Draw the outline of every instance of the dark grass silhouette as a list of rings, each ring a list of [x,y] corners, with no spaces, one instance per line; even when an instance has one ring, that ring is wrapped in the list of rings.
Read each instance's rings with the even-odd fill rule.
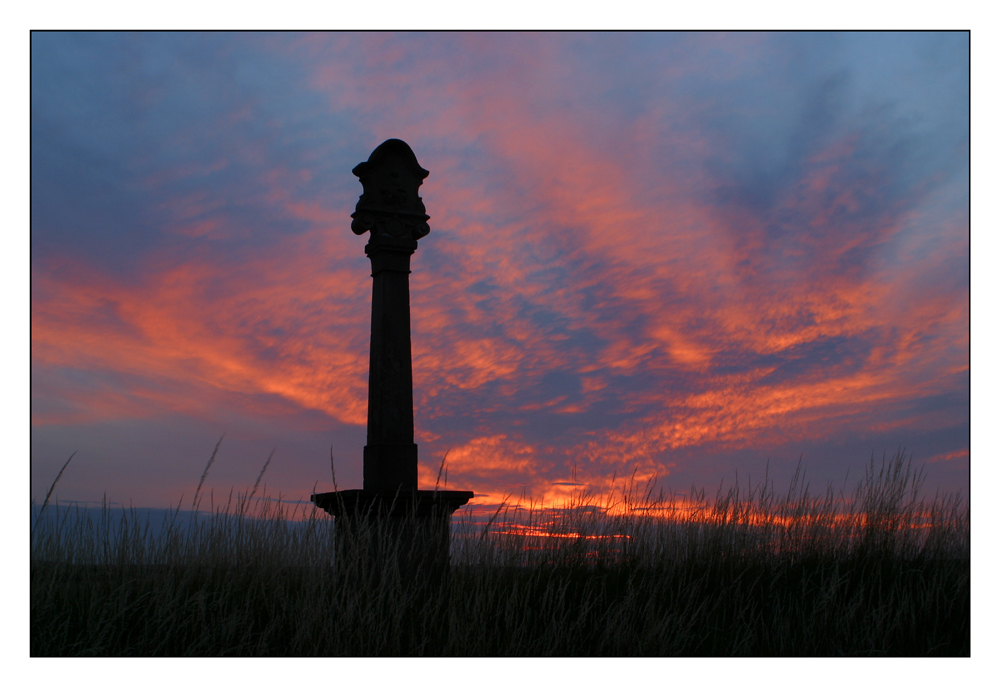
[[[854,493],[846,496],[830,489],[813,496],[796,475],[787,493],[778,496],[769,482],[747,492],[735,487],[709,500],[702,491],[686,502],[628,484],[603,498],[585,495],[560,512],[503,505],[484,523],[467,518],[455,524],[450,575],[432,584],[413,584],[390,565],[374,573],[358,560],[331,566],[335,549],[333,520],[311,506],[239,497],[185,522],[176,512],[157,530],[131,510],[112,517],[107,506],[95,517],[50,517],[38,521],[32,534],[31,591],[31,652],[33,656],[295,656],[318,655],[375,656],[424,655],[487,656],[968,656],[970,652],[969,507],[953,497],[917,498],[922,479],[901,453],[877,465],[873,460]],[[392,560],[392,541],[381,536],[382,560]]]

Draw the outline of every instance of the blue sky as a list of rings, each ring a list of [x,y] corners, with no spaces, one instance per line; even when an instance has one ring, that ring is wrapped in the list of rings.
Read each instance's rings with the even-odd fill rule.
[[[341,487],[359,486],[366,401],[370,281],[363,240],[348,230],[360,186],[350,170],[386,138],[404,138],[430,174],[421,189],[432,229],[414,257],[411,277],[416,429],[425,484],[447,453],[450,485],[498,499],[509,492],[558,501],[570,473],[595,490],[626,473],[681,489],[770,472],[781,486],[801,458],[817,484],[858,474],[871,455],[907,447],[933,486],[964,491],[969,477],[969,40],[965,33],[599,34],[35,34],[32,40],[31,310],[32,496],[39,500],[69,453],[79,451],[58,490],[62,499],[114,499],[161,507],[192,491],[219,435],[227,435],[209,482],[218,489],[251,484],[272,448],[271,487],[295,498],[330,487],[328,452],[333,445]]]

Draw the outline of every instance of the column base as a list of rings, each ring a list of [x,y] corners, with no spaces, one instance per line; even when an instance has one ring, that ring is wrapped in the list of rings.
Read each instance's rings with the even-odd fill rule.
[[[437,589],[447,580],[450,565],[451,515],[475,495],[468,491],[399,490],[345,490],[311,495],[311,502],[336,518],[336,542],[334,568],[342,584],[367,586],[381,584],[387,579],[398,579],[405,588],[430,590]]]
[[[420,490],[396,490],[356,489],[314,494],[309,498],[315,505],[335,517],[348,516],[402,517],[413,516],[420,518],[445,516],[449,518],[454,511],[474,497],[474,493],[470,491]]]

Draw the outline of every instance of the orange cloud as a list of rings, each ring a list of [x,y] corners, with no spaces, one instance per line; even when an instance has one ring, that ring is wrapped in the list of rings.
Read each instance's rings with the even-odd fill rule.
[[[683,98],[652,97],[638,113],[587,107],[588,76],[568,68],[557,44],[521,36],[449,35],[467,53],[462,62],[414,37],[368,34],[356,37],[304,35],[291,42],[263,40],[276,53],[302,61],[306,84],[325,104],[315,117],[356,117],[351,142],[362,158],[385,137],[405,137],[431,174],[421,189],[433,230],[413,257],[410,284],[415,417],[421,449],[420,484],[432,486],[447,450],[450,486],[495,491],[517,487],[538,498],[565,499],[567,466],[580,461],[580,484],[605,485],[618,468],[649,478],[671,471],[672,451],[780,447],[783,441],[961,423],[961,408],[904,411],[907,404],[961,390],[968,371],[968,286],[953,268],[969,256],[967,217],[953,213],[938,224],[923,203],[889,196],[885,170],[857,129],[836,131],[750,201],[730,199],[728,171],[747,151],[728,148],[703,120],[713,102],[692,113]],[[159,206],[175,244],[146,255],[139,278],[113,277],[73,257],[47,257],[33,273],[32,356],[38,375],[36,426],[171,411],[198,415],[222,404],[258,408],[274,399],[359,427],[366,422],[370,280],[363,239],[347,231],[356,194],[314,188],[328,171],[311,157],[279,162],[259,140],[239,161],[253,168],[261,203],[297,229],[265,240],[249,231],[254,218],[231,211],[231,200],[203,188],[178,190]],[[742,36],[700,48],[718,64],[722,80],[741,76],[740,60],[764,50],[764,37]],[[145,180],[150,189],[233,169],[237,161],[215,155],[201,165],[179,164]],[[672,92],[694,67],[679,60],[656,78],[652,91]],[[58,375],[60,370],[82,370],[102,380],[88,387]],[[234,109],[224,121],[243,121],[247,113]]]

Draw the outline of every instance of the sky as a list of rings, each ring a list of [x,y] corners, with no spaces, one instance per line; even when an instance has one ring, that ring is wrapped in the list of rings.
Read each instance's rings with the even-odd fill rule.
[[[251,487],[273,448],[267,489],[293,500],[332,489],[331,446],[339,488],[360,488],[366,417],[371,285],[365,241],[349,229],[361,186],[350,170],[387,138],[403,138],[430,174],[420,189],[431,227],[412,259],[410,281],[415,423],[421,485],[432,488],[446,455],[447,488],[473,490],[483,504],[511,495],[553,504],[580,490],[649,479],[673,491],[773,478],[780,492],[801,460],[812,485],[854,483],[870,460],[904,447],[932,489],[968,492],[970,415],[969,38],[968,33],[35,33],[31,45],[31,496],[39,503],[70,453],[77,452],[54,493],[61,501],[113,501],[160,508],[192,495],[215,444],[225,435],[204,487],[217,495]]]

